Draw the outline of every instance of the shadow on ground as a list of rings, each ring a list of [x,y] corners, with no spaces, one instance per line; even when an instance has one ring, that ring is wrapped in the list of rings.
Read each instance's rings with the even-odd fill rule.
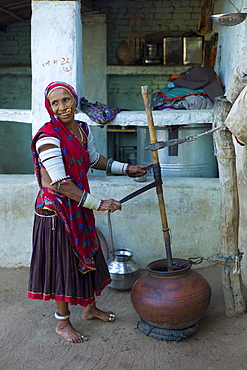
[[[81,320],[81,306],[71,306],[71,319],[76,329],[89,336],[89,341],[79,344],[72,344],[59,337],[55,332],[56,320],[54,316],[55,305],[53,301],[44,302],[31,300],[26,297],[26,291],[28,275],[28,268],[22,268],[12,269],[0,268],[1,289],[0,294],[1,303],[0,312],[0,370],[32,370],[36,369],[53,370],[104,370],[154,370],[158,369],[179,370],[212,370],[216,369],[233,370],[240,370],[247,369],[247,315],[231,318],[225,316],[225,310],[221,279],[221,266],[217,265],[197,270],[208,280],[212,290],[211,302],[207,314],[199,321],[199,328],[193,336],[178,342],[172,342],[154,339],[146,336],[137,328],[138,316],[131,303],[130,292],[120,292],[107,287],[98,301],[98,305],[101,309],[112,310],[117,314],[117,321],[110,323],[105,323],[98,320],[86,321]]]

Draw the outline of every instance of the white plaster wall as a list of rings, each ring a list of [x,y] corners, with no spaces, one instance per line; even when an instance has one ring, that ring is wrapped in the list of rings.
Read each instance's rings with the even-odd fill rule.
[[[207,257],[218,252],[220,243],[219,228],[220,196],[218,179],[188,178],[165,178],[163,187],[168,223],[171,230],[171,240],[173,257],[184,258],[202,256]],[[0,197],[1,201],[0,228],[1,241],[0,246],[0,267],[9,267],[28,266],[30,260],[34,204],[38,188],[34,175],[0,175]],[[157,259],[166,258],[158,204],[155,189],[152,189],[123,204],[123,211],[112,214],[112,224],[114,248],[130,248],[134,253],[134,258],[141,268],[145,268],[148,263]],[[106,177],[90,177],[91,193],[106,199],[112,197],[119,200],[146,184],[137,182],[125,176],[110,176]],[[96,222],[97,227],[104,233],[109,245],[109,233],[107,219],[107,212],[95,212]],[[150,177],[148,181],[153,181]]]
[[[241,56],[246,53],[247,49],[246,34],[247,36],[247,20],[238,25],[226,27],[227,26],[220,26],[213,22],[213,31],[218,33],[219,37],[218,42],[218,47],[216,64],[215,69],[220,78],[222,83],[227,87],[228,84],[231,77],[231,73],[232,69],[236,67],[236,64]],[[214,14],[232,13],[236,12],[234,8],[228,1],[224,0],[219,0],[215,2],[214,10]],[[235,6],[243,12],[247,12],[247,7],[246,1],[238,0],[233,1]]]
[[[82,36],[81,13],[80,9],[81,1],[45,1],[32,1],[31,43],[32,59],[32,105],[33,127],[34,134],[49,118],[44,106],[44,91],[47,85],[53,81],[64,81],[72,85],[80,96],[82,88]]]

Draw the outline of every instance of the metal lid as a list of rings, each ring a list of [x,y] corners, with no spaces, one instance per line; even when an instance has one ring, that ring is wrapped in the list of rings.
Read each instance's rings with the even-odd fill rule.
[[[213,15],[210,16],[214,21],[216,23],[219,25],[224,26],[234,26],[241,23],[246,19],[247,13],[243,13],[237,12],[239,13],[229,13]]]

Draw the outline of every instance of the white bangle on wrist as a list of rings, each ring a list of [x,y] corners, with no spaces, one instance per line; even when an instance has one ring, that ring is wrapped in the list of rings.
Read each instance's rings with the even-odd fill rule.
[[[109,160],[106,167],[106,173],[109,174],[109,173],[114,174],[126,174],[126,171],[128,167],[128,165],[129,164],[120,162],[116,161],[112,160],[114,159],[109,159]]]
[[[126,172],[126,170],[128,165],[127,163],[123,163],[116,161],[115,160],[112,164],[111,169],[111,173],[114,174],[125,174]]]
[[[93,196],[85,191],[83,191],[80,201],[79,200],[78,206],[82,206],[86,208],[94,210],[98,210],[100,208],[101,204],[101,199],[99,199]]]

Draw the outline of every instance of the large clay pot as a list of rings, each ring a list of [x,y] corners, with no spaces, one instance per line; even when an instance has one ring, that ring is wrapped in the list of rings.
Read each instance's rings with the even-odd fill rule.
[[[138,54],[137,56],[132,50],[130,44],[123,40],[117,49],[117,56],[120,61],[125,65],[135,65],[135,64],[139,59],[140,58]]]
[[[173,259],[174,265],[178,268],[168,271],[167,267],[167,260],[164,259],[152,262],[147,267],[148,272],[140,277],[133,286],[131,292],[131,297],[132,303],[136,311],[144,321],[153,326],[170,330],[171,329],[178,330],[188,328],[197,323],[206,312],[210,302],[211,289],[206,279],[199,273],[191,269],[191,263],[182,259]]]

